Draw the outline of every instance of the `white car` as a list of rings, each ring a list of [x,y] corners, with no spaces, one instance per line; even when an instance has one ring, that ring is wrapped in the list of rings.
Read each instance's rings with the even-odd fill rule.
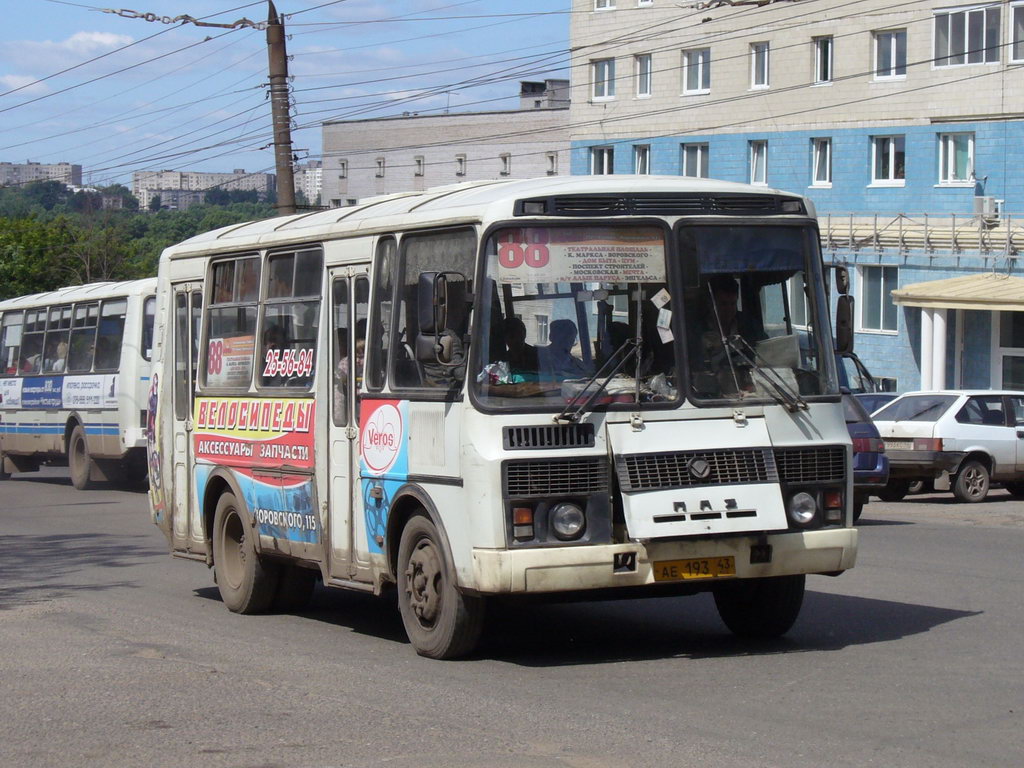
[[[906,393],[876,411],[872,418],[885,444],[885,450],[890,462],[890,481],[879,497],[888,500],[897,500],[905,495],[912,482],[936,480],[936,488],[950,487],[959,501],[978,502],[985,499],[992,481],[1000,482],[1016,497],[1024,498],[1024,392],[982,390],[946,391]]]

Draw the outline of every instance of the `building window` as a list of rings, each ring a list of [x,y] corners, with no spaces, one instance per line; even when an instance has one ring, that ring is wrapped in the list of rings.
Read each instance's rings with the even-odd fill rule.
[[[1012,18],[1011,37],[1011,60],[1015,62],[1024,61],[1024,5],[1016,5],[1011,7]]]
[[[832,178],[832,147],[830,138],[814,138],[812,142],[812,165],[813,169],[812,180],[812,186],[831,186]]]
[[[639,174],[650,174],[650,145],[634,145],[634,173]]]
[[[878,185],[903,186],[905,182],[905,136],[898,136],[872,137],[873,167],[872,183]]]
[[[653,5],[653,0],[638,0],[638,7],[650,6]]]
[[[939,178],[941,184],[970,184],[970,178],[973,173],[974,151],[974,133],[951,133],[949,134],[940,134],[940,167]]]
[[[595,0],[595,10],[608,10],[615,9],[616,5],[616,0]]]
[[[750,44],[751,72],[751,88],[765,88],[769,87],[769,42],[758,42]]]
[[[556,152],[546,152],[547,168],[546,175],[558,175],[558,156]]]
[[[704,48],[683,51],[682,56],[683,80],[683,92],[687,94],[708,93],[710,89],[710,48]]]
[[[939,12],[935,13],[935,31],[934,44],[935,66],[951,66],[969,64],[999,62],[1000,28],[1000,6],[990,6],[986,8],[973,8],[960,10]]]
[[[467,159],[465,154],[458,154],[455,158],[456,168],[455,172],[457,176],[462,176],[466,175]]]
[[[898,267],[862,266],[860,270],[861,295],[858,303],[861,308],[859,330],[885,332],[894,332],[898,331],[897,320],[897,308],[890,293],[898,287]]]
[[[346,179],[348,175],[348,164],[347,160],[339,160],[338,177],[340,179]]]
[[[591,174],[596,175],[606,175],[613,174],[614,162],[614,149],[611,147],[595,147],[591,149]]]
[[[876,80],[892,79],[902,79],[906,78],[907,54],[907,38],[905,29],[874,32],[875,42],[874,50],[875,58],[874,76]]]
[[[750,183],[757,185],[767,185],[767,148],[768,142],[765,140],[755,140],[749,142],[749,151]]]
[[[503,176],[507,176],[511,174],[511,155],[508,153],[504,153],[499,156],[500,162],[500,174]]]
[[[424,176],[425,172],[425,160],[423,156],[416,156],[414,159],[414,175],[418,177]]]
[[[709,145],[705,143],[682,144],[682,176],[693,178],[708,178],[709,154]]]
[[[814,80],[815,84],[831,83],[833,80],[833,38],[830,36],[813,38],[814,56]]]
[[[376,160],[376,169],[375,176],[382,179],[385,175],[385,157],[377,157]]]
[[[651,96],[652,90],[652,58],[651,54],[642,54],[634,57],[634,62],[636,82],[636,95],[641,98]]]
[[[603,59],[592,62],[593,99],[612,99],[615,95],[615,59]]]

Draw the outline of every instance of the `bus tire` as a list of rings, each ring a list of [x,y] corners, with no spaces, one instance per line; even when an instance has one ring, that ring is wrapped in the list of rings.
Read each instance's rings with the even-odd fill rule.
[[[246,614],[256,614],[266,612],[274,599],[279,579],[279,570],[276,564],[261,561],[255,550],[253,533],[247,524],[233,493],[223,493],[218,500],[214,519],[213,540],[215,579],[223,601],[231,612]]]
[[[456,588],[452,566],[447,560],[440,536],[433,522],[423,514],[416,514],[408,521],[401,534],[397,567],[399,609],[409,640],[418,654],[435,659],[451,659],[463,656],[473,651],[482,631],[485,606],[483,598],[464,595]]]
[[[94,486],[91,479],[93,472],[93,460],[89,454],[85,431],[81,424],[76,424],[69,439],[68,446],[68,460],[73,487],[78,490],[87,490]]]
[[[302,611],[309,605],[318,576],[316,571],[296,565],[286,564],[280,566],[280,571],[277,588],[271,608],[274,612],[287,613]]]
[[[730,630],[739,637],[760,639],[777,637],[784,634],[793,626],[800,612],[805,589],[805,574],[752,579],[724,583],[714,591],[714,596],[716,607],[722,620]]]

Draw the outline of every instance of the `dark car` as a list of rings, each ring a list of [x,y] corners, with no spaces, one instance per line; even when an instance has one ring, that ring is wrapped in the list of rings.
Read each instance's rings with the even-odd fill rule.
[[[864,407],[866,411],[870,414],[875,412],[898,396],[895,392],[866,392],[864,393],[857,393],[853,395]]]
[[[888,481],[889,471],[888,459],[885,454],[885,447],[879,433],[866,409],[853,395],[843,394],[844,413],[847,426],[853,445],[854,492],[853,519],[858,520],[870,495],[885,487]]]

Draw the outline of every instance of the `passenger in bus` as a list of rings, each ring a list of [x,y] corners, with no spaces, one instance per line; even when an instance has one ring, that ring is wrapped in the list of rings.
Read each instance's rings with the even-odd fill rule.
[[[747,317],[739,310],[739,287],[736,279],[728,275],[720,275],[710,278],[705,289],[710,295],[701,333],[699,346],[704,367],[714,378],[714,384],[709,386],[708,379],[701,388],[708,394],[734,394],[739,391],[754,391],[749,365],[722,340],[737,337],[752,345],[763,338],[765,334],[753,331]]]
[[[62,339],[58,341],[54,338],[47,346],[47,352],[44,358],[44,369],[49,372],[62,373],[65,371],[68,348],[67,342]]]
[[[572,354],[578,335],[575,323],[568,319],[560,319],[552,322],[549,328],[549,345],[538,350],[541,373],[554,379],[572,379],[588,377],[592,372],[591,367],[586,363]]]
[[[536,374],[539,370],[538,349],[526,342],[527,331],[524,322],[519,318],[513,316],[505,319],[503,326],[504,338],[507,350],[507,362],[512,373],[521,373]]]

